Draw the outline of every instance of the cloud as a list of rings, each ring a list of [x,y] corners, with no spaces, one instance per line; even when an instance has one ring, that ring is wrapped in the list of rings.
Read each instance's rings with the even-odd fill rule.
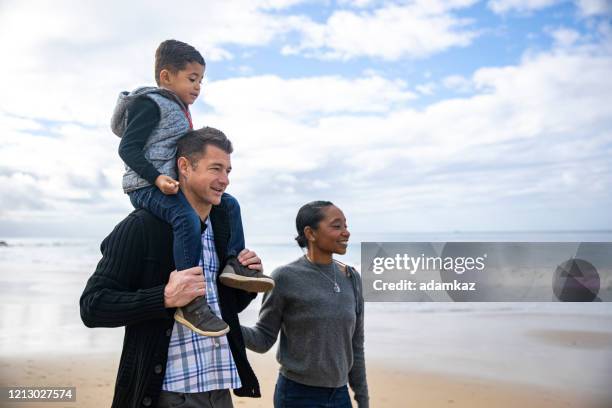
[[[585,16],[607,15],[612,14],[612,3],[608,0],[577,0],[576,2],[581,14]]]
[[[213,107],[216,111],[229,114],[242,111],[250,111],[271,112],[295,119],[305,118],[312,114],[325,115],[343,113],[384,113],[399,105],[416,98],[416,95],[409,91],[405,82],[389,80],[377,75],[369,75],[363,78],[349,79],[337,76],[323,76],[306,78],[284,79],[275,75],[242,77],[212,82],[205,88],[204,101]]]
[[[120,186],[123,167],[117,154],[118,139],[107,129],[116,91],[147,83],[152,51],[168,35],[194,39],[193,44],[218,50],[220,58],[234,58],[240,68],[243,53],[261,45],[280,46],[276,40],[296,41],[296,51],[319,57],[343,59],[368,57],[399,61],[397,66],[380,60],[368,70],[349,68],[336,61],[322,67],[341,67],[333,74],[308,74],[292,65],[295,59],[273,59],[268,73],[263,75],[254,56],[240,77],[212,78],[192,112],[196,127],[207,125],[222,129],[235,144],[230,191],[240,199],[247,230],[256,233],[282,230],[291,235],[296,209],[312,199],[331,199],[343,207],[351,225],[363,231],[390,231],[456,229],[612,228],[607,212],[611,202],[612,109],[610,105],[612,61],[611,26],[597,20],[586,33],[565,26],[548,31],[556,41],[550,51],[527,51],[517,63],[478,68],[473,71],[426,76],[426,84],[408,83],[403,58],[420,57],[470,43],[479,30],[454,14],[469,7],[473,2],[410,2],[401,6],[360,4],[336,11],[321,24],[301,15],[280,16],[280,12],[291,12],[295,1],[264,3],[214,2],[204,15],[188,14],[186,22],[144,3],[94,5],[85,3],[40,3],[39,13],[32,15],[23,3],[13,3],[0,18],[1,37],[16,39],[0,43],[0,50],[17,62],[0,66],[5,81],[0,107],[0,182],[9,188],[0,197],[0,228],[54,221],[53,228],[98,228],[106,233],[131,207]],[[158,26],[159,30],[144,30],[129,23],[140,12],[143,26]],[[444,99],[436,92],[450,89],[457,93]],[[207,28],[191,37],[194,26]],[[115,16],[117,8],[126,8],[124,15]],[[438,97],[420,99],[419,94]]]
[[[122,199],[120,183],[122,171],[122,166],[116,154],[118,139],[108,134],[105,129],[87,128],[77,125],[47,125],[31,121],[36,126],[14,126],[21,124],[0,113],[0,143],[3,147],[0,151],[0,183],[8,187],[0,200],[3,218],[14,220],[28,220],[39,217],[47,218],[53,215],[61,218],[92,213],[125,211],[129,204],[125,200],[123,205],[117,205],[118,200],[107,200],[102,197],[109,196]],[[42,133],[46,136],[30,133],[31,127]]]
[[[550,7],[564,2],[564,0],[489,0],[488,6],[494,13],[503,14],[513,11],[520,12],[526,12],[535,11]],[[608,0],[574,0],[574,3],[580,15],[584,17],[588,17],[600,15],[604,15],[612,13],[612,3]]]
[[[257,3],[260,8],[265,10],[266,9],[280,10],[290,8],[306,1],[302,0],[261,0],[257,2]]]
[[[573,46],[579,39],[580,41],[581,36],[579,32],[575,30],[566,28],[559,28],[551,31],[550,33],[554,40],[557,47],[568,47]]]
[[[489,8],[496,13],[501,14],[513,11],[523,12],[537,10],[549,7],[562,1],[563,0],[491,0],[487,3]]]
[[[337,2],[341,5],[345,6],[349,6],[357,8],[362,8],[367,7],[372,5],[377,2],[374,0],[340,0]]]
[[[420,109],[411,107],[412,95],[403,82],[376,76],[357,79],[325,76],[284,79],[277,76],[257,76],[210,82],[206,100],[209,111],[193,111],[197,126],[204,124],[222,129],[234,142],[232,182],[229,189],[243,204],[244,219],[250,231],[270,231],[280,228],[291,229],[290,221],[301,203],[322,197],[340,203],[356,228],[390,230],[507,228],[506,229],[590,226],[609,226],[602,220],[596,220],[588,205],[608,202],[612,181],[609,159],[611,151],[612,108],[608,102],[612,87],[607,79],[612,69],[612,55],[604,48],[589,44],[526,54],[520,64],[477,69],[471,76],[444,81],[448,84],[471,85],[473,92],[468,96],[438,101]],[[48,125],[2,119],[0,160],[3,164],[2,183],[15,187],[1,204],[3,219],[42,217],[52,214],[75,217],[87,213],[115,214],[129,211],[128,199],[119,191],[122,168],[116,153],[117,139],[101,128],[88,128],[77,125]],[[47,126],[50,137],[31,136],[29,129]],[[540,214],[535,218],[523,218],[522,214]],[[586,215],[568,217],[581,209]]]
[[[369,57],[396,60],[403,58],[422,58],[455,47],[463,47],[469,45],[478,34],[477,30],[471,27],[471,20],[454,16],[452,10],[465,8],[470,6],[476,1],[465,0],[461,1],[417,1],[404,5],[389,5],[370,11],[337,10],[323,23],[318,23],[308,18],[297,18],[293,20],[293,27],[300,35],[299,45],[288,45],[283,48],[283,53],[287,55],[297,54],[324,59],[337,59],[346,60],[359,57]]]
[[[42,1],[24,2],[7,0],[3,2],[0,17],[0,35],[5,41],[0,42],[0,54],[11,56],[11,63],[0,65],[0,75],[5,78],[19,78],[19,81],[4,81],[0,110],[19,116],[27,112],[27,116],[46,120],[104,125],[108,122],[108,112],[113,106],[116,94],[109,93],[109,89],[123,90],[154,83],[151,66],[156,46],[167,38],[176,38],[190,43],[203,52],[209,62],[235,58],[228,47],[234,45],[254,47],[264,46],[289,29],[283,18],[267,12],[264,7],[280,7],[279,1],[243,1],[207,2],[205,8],[195,2],[181,0],[168,7],[146,1],[133,1],[83,2],[72,0],[62,0],[51,3]],[[28,92],[23,91],[26,84]]]
[[[433,82],[428,82],[426,83],[420,84],[415,87],[416,91],[423,95],[434,95],[437,87],[437,84]]]
[[[443,78],[442,83],[445,88],[453,90],[457,92],[468,93],[473,91],[473,83],[471,80],[460,75],[451,75]]]
[[[244,202],[278,201],[296,208],[296,204],[323,196],[344,203],[353,214],[368,214],[367,220],[383,206],[388,222],[384,228],[425,228],[434,225],[461,225],[462,221],[451,216],[465,213],[466,209],[492,217],[467,222],[474,228],[486,228],[492,224],[511,229],[555,226],[571,228],[585,220],[579,217],[552,221],[561,214],[588,208],[589,203],[610,201],[607,191],[612,187],[611,169],[608,157],[611,152],[612,107],[607,102],[612,89],[607,77],[612,70],[612,56],[602,47],[590,46],[566,46],[537,54],[527,52],[520,64],[478,69],[469,78],[453,77],[445,81],[448,86],[471,87],[470,96],[439,101],[421,109],[411,108],[409,104],[389,105],[389,110],[382,114],[345,112],[325,116],[315,122],[298,122],[286,118],[298,118],[317,107],[308,103],[271,102],[267,99],[242,106],[234,112],[222,107],[242,88],[241,100],[256,100],[261,94],[257,77],[240,79],[240,87],[220,85],[210,103],[216,111],[208,120],[224,128],[238,147],[234,162],[237,180],[231,187]],[[313,84],[324,78],[284,80],[276,78],[264,84],[269,95],[291,95],[299,82]],[[535,219],[514,219],[491,214],[491,208],[547,214]],[[323,86],[300,86],[301,101],[315,100]],[[608,224],[590,219],[590,225],[600,227]],[[315,180],[324,180],[326,189],[316,185]],[[401,221],[391,221],[393,217],[403,217]]]

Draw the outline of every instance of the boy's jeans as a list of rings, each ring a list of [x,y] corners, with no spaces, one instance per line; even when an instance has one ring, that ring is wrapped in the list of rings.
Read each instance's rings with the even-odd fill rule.
[[[128,193],[130,200],[135,208],[143,208],[148,210],[156,216],[172,225],[174,237],[173,250],[175,265],[177,270],[184,270],[198,265],[202,255],[201,228],[200,219],[180,190],[177,195],[165,195],[156,186],[149,186]],[[231,195],[223,193],[220,205],[226,207],[229,213],[230,229],[230,239],[227,252],[227,256],[236,256],[245,246],[244,236],[240,212],[239,202]]]

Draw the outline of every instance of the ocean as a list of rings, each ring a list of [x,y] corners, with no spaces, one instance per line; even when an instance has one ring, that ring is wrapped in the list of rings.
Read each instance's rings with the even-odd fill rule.
[[[469,376],[557,387],[567,384],[586,392],[605,393],[612,380],[612,303],[367,303],[365,308],[366,330],[366,356],[369,361],[383,361],[389,364],[423,371],[455,373]],[[78,300],[87,280],[95,268],[100,256],[99,239],[25,238],[0,238],[9,246],[0,246],[0,356],[81,355],[120,353],[124,329],[88,329],[80,321]],[[421,233],[353,236],[346,256],[338,259],[360,268],[360,240],[375,241],[443,242],[458,241],[497,242],[612,242],[612,231],[575,231],[571,232],[483,232]],[[300,250],[291,239],[284,242],[274,237],[255,237],[247,244],[261,256],[267,272],[302,255]],[[255,324],[261,300],[261,295],[240,315],[243,325]]]

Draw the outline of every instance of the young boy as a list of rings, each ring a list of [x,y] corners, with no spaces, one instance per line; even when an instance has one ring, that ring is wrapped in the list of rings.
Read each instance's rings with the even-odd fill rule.
[[[123,188],[135,208],[145,208],[158,217],[172,224],[174,237],[173,251],[176,269],[183,270],[200,265],[202,253],[201,232],[201,221],[180,190],[176,170],[176,145],[178,140],[193,128],[189,107],[199,96],[206,62],[194,47],[176,40],[168,40],[160,43],[155,56],[155,77],[158,87],[147,87],[139,88],[130,93],[121,92],[111,122],[112,131],[122,139],[119,148],[119,154],[127,166],[123,179]],[[239,204],[235,198],[224,192],[220,205],[229,210],[231,234],[226,265],[218,278],[223,284],[252,292],[266,292],[274,286],[274,281],[257,271],[241,265],[236,257],[245,246]],[[174,319],[201,335],[212,336],[221,336],[229,331],[229,326],[208,307],[206,296],[202,296],[176,311]]]

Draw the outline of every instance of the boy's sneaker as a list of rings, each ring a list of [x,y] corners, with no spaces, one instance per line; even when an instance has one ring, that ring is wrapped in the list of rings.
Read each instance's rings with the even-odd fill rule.
[[[225,286],[243,290],[249,292],[266,292],[274,288],[274,280],[261,272],[256,270],[253,270],[240,264],[236,257],[232,257],[228,259],[225,267],[220,274],[219,279]]]
[[[196,333],[206,336],[216,337],[221,336],[229,332],[229,326],[221,319],[214,314],[206,301],[206,297],[202,296],[195,299],[185,306],[176,309],[174,319]]]

